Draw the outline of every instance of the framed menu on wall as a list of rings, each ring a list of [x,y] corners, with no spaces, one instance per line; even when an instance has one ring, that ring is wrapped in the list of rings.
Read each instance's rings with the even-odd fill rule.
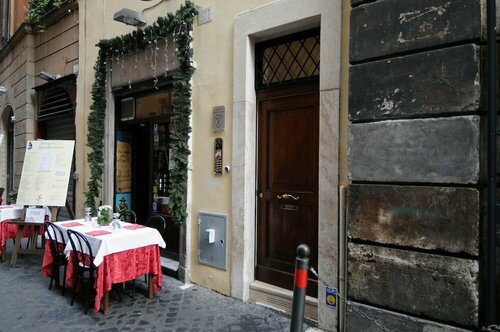
[[[25,155],[16,204],[22,205],[53,206],[65,206],[72,161],[74,149],[75,140],[38,140],[27,142]]]

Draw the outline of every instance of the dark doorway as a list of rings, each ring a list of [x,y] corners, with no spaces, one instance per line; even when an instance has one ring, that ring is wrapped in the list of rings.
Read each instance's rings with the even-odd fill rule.
[[[137,222],[143,224],[153,215],[160,215],[164,217],[167,225],[165,231],[162,235],[167,247],[159,249],[162,256],[177,261],[179,257],[180,230],[174,223],[168,207],[169,167],[169,136],[172,125],[170,121],[171,111],[170,92],[167,90],[158,92],[137,94],[133,96],[128,95],[118,103],[117,131],[122,135],[129,137],[131,148],[131,209],[137,214]],[[131,102],[134,112],[124,112],[123,107],[130,107]]]
[[[38,132],[36,137],[48,140],[75,140],[76,135],[75,118],[75,89],[76,83],[72,75],[63,79],[59,86],[54,86],[47,84],[36,88],[40,99],[39,108],[37,114]],[[75,202],[75,192],[76,180],[72,177],[76,169],[75,162],[75,154],[73,157],[67,191],[66,206],[60,208],[57,220],[68,220],[74,218]]]
[[[167,257],[178,261],[179,253],[179,227],[174,224],[168,210],[162,199],[168,196],[168,143],[165,142],[163,135],[168,135],[168,130],[169,122],[157,122],[153,120],[133,125],[127,128],[132,132],[132,208],[136,212],[139,223],[144,223],[150,216],[160,214],[167,220],[167,227],[163,235],[166,244],[166,248],[160,250],[163,257]],[[159,142],[155,143],[155,131],[160,132],[162,137]],[[155,145],[161,145],[156,148]]]

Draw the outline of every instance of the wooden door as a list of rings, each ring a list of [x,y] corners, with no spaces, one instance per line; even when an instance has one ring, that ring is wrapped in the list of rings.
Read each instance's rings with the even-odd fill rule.
[[[293,281],[297,246],[303,242],[311,248],[310,264],[317,268],[318,208],[318,163],[319,99],[318,86],[316,82],[285,88],[278,88],[258,94],[258,136],[257,247],[256,279],[288,289],[293,289]],[[307,295],[317,296],[317,282],[309,276]]]

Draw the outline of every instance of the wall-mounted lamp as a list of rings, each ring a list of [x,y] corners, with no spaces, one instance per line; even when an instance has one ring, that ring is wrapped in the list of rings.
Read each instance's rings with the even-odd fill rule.
[[[0,86],[0,95],[5,93],[9,90],[5,87],[3,86]]]
[[[44,71],[42,71],[35,76],[37,76],[42,79],[46,81],[51,81],[60,78],[60,75],[54,75]]]
[[[127,8],[123,8],[114,14],[113,19],[113,20],[124,23],[128,25],[134,26],[138,27],[146,24],[145,20],[142,14],[141,14],[136,11]]]

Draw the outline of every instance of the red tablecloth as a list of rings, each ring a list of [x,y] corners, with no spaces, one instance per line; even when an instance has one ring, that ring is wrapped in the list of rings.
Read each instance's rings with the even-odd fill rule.
[[[42,264],[42,273],[47,276],[51,277],[53,273],[53,268],[52,264],[53,260],[52,252],[50,248],[50,244],[48,239],[45,242],[45,250],[43,259]],[[61,251],[64,250],[63,244],[62,243],[58,243],[59,246]]]
[[[162,274],[161,269],[160,254],[158,245],[150,245],[104,256],[103,262],[98,266],[97,275],[94,287],[96,291],[94,310],[99,312],[101,300],[105,293],[111,290],[113,284],[132,280],[149,273],[154,276],[154,294],[158,293],[162,286]],[[42,267],[42,273],[47,276],[51,276],[53,272],[51,267],[52,259],[52,255],[48,243],[46,244]],[[73,265],[72,259],[69,260],[66,277],[67,284],[73,287],[74,284]]]
[[[1,254],[6,243],[7,239],[15,239],[17,235],[18,225],[12,224],[9,223],[9,220],[5,220],[0,223],[0,254]],[[23,238],[29,237],[33,236],[34,226],[24,226],[23,233]],[[38,235],[43,235],[45,231],[45,226],[41,226]]]

